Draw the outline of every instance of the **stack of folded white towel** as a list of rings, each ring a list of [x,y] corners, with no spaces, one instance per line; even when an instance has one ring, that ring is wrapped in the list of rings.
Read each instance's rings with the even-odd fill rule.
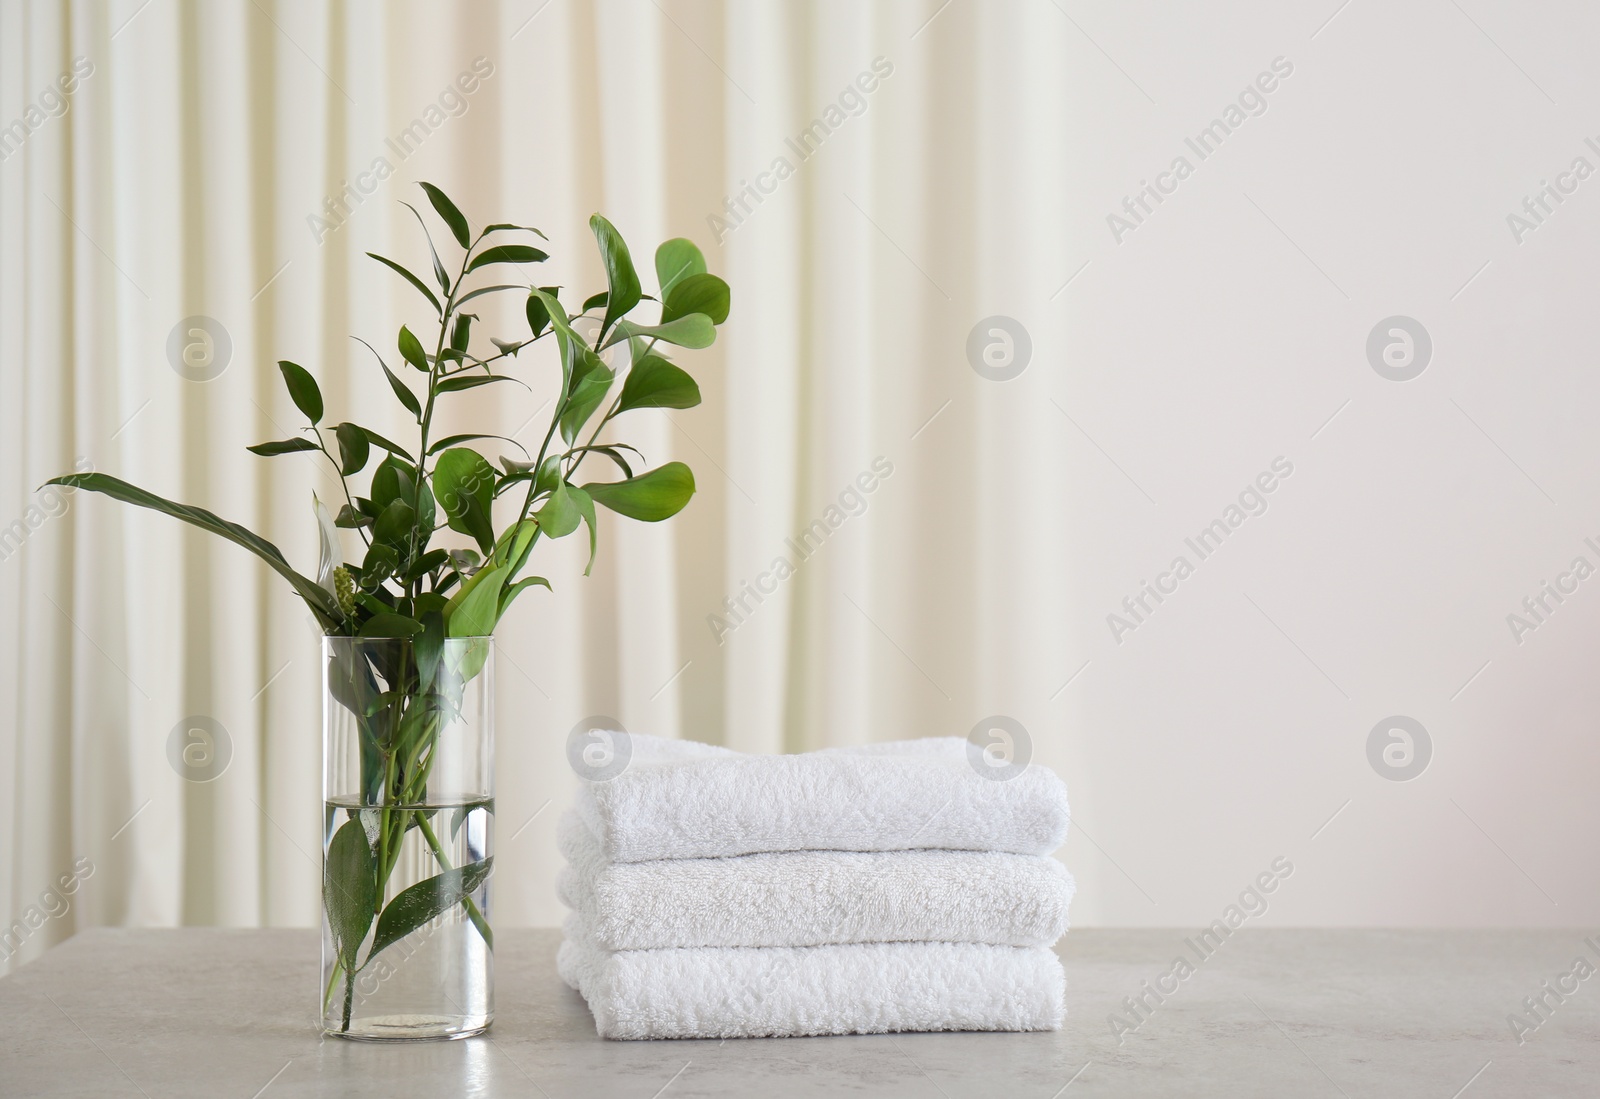
[[[1065,976],[1050,945],[1066,930],[1073,880],[1049,854],[1063,841],[1069,821],[1065,787],[1053,773],[1035,764],[1001,782],[968,764],[968,742],[957,738],[919,740],[795,755],[753,756],[703,744],[632,735],[629,766],[607,781],[587,781],[558,828],[559,845],[567,861],[558,889],[570,912],[557,962],[563,979],[586,998],[601,1036],[615,1039],[748,1037],[951,1030],[1047,1030],[1061,1026]]]

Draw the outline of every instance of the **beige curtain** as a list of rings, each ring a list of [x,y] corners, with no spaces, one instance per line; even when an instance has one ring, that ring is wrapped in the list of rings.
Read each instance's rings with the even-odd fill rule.
[[[0,915],[26,933],[0,953],[25,958],[85,925],[310,925],[317,917],[320,705],[316,632],[299,600],[251,556],[165,518],[95,497],[34,490],[75,465],[118,475],[259,529],[305,571],[316,558],[311,494],[336,495],[337,484],[305,456],[256,459],[243,446],[292,434],[297,420],[272,363],[289,357],[318,376],[332,414],[400,433],[386,386],[351,334],[385,345],[416,311],[412,292],[362,253],[425,263],[410,214],[424,178],[447,189],[472,219],[539,224],[554,242],[542,281],[590,290],[604,285],[585,220],[598,209],[619,225],[646,270],[655,242],[689,235],[734,287],[734,315],[713,350],[684,358],[706,396],[695,411],[639,414],[630,431],[653,463],[680,458],[695,468],[700,492],[680,519],[656,527],[607,516],[592,578],[571,542],[542,551],[556,592],[526,597],[499,634],[499,918],[508,924],[555,924],[553,826],[575,783],[563,755],[567,730],[588,714],[612,714],[633,729],[771,752],[918,735],[965,735],[985,714],[1006,713],[1031,730],[1035,758],[1064,768],[1062,682],[1082,663],[1066,635],[1062,529],[1070,499],[1060,412],[1046,399],[1060,323],[1050,295],[1072,271],[1056,187],[1066,144],[1058,16],[1045,5],[521,1],[467,4],[7,0],[0,8],[0,124],[22,121],[0,136],[0,523],[6,523],[0,571]],[[531,437],[549,409],[551,360],[520,363],[532,392],[460,399],[454,427]],[[1032,337],[1033,365],[1012,382],[982,378],[968,360],[968,332],[991,313],[1019,317]],[[190,782],[169,759],[206,727],[227,767],[213,782]],[[483,321],[516,332],[520,307],[508,303]]]

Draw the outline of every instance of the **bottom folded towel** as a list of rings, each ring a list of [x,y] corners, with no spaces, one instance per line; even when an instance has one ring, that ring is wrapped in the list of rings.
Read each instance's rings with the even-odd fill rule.
[[[610,952],[570,937],[559,946],[558,969],[563,979],[587,1000],[601,1038],[620,1039],[766,1037],[914,1031],[1026,1031],[1059,1029],[1064,1015],[1064,973],[1059,960],[1050,948],[933,942],[902,942],[795,947],[677,948]]]

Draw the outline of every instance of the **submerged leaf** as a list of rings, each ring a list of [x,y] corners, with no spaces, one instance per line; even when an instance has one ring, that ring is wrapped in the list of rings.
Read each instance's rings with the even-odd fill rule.
[[[463,901],[479,888],[491,872],[493,856],[446,871],[408,887],[389,902],[378,919],[368,959]]]
[[[373,921],[377,898],[376,860],[366,832],[360,820],[349,820],[336,831],[324,857],[323,901],[336,952],[347,973],[354,971],[358,951]]]

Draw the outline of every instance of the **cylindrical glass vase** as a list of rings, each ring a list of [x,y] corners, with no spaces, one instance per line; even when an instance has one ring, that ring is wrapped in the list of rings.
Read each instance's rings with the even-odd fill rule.
[[[440,639],[423,633],[414,639],[324,637],[324,747],[323,932],[320,1013],[325,1034],[360,1039],[460,1038],[485,1031],[493,1016],[492,934],[489,922],[494,819],[493,758],[492,637]]]

